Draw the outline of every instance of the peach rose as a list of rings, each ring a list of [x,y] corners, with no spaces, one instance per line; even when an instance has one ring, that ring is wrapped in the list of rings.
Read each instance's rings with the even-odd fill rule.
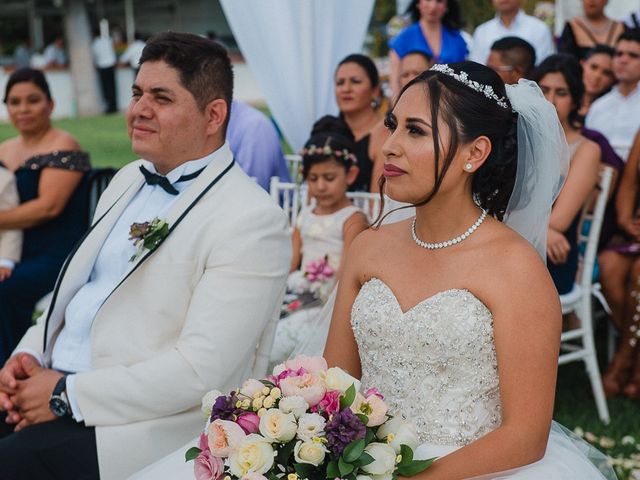
[[[213,456],[225,458],[229,456],[238,446],[244,439],[246,435],[243,429],[237,424],[233,422],[225,420],[217,419],[208,426],[208,446]]]
[[[307,373],[301,376],[295,377],[289,377],[281,380],[280,385],[282,392],[285,397],[296,396],[302,397],[310,407],[312,407],[319,403],[325,395],[326,389],[323,381],[315,375]]]

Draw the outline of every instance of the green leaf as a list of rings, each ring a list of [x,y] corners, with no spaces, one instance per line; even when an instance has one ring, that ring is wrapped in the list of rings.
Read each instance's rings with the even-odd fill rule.
[[[362,467],[368,465],[374,461],[373,457],[367,453],[363,453],[357,461],[356,463],[358,467]]]
[[[328,463],[326,471],[326,478],[330,479],[334,479],[340,477],[340,473],[338,463],[336,460],[333,460]]]
[[[348,463],[352,463],[359,459],[362,454],[364,453],[365,443],[364,439],[360,439],[354,441],[347,445],[345,449],[342,454],[344,461]]]
[[[185,462],[191,461],[198,457],[202,450],[197,447],[190,447],[185,454]]]
[[[354,465],[348,463],[344,461],[344,460],[341,456],[338,462],[338,468],[340,473],[340,477],[344,477],[348,475],[353,472],[355,468]]]
[[[278,464],[285,465],[289,464],[289,460],[293,452],[295,445],[295,440],[293,440],[288,443],[282,445],[278,451],[277,458]]]
[[[295,463],[293,466],[295,471],[298,475],[299,477],[303,479],[307,479],[311,477],[314,469],[313,465],[307,464]]]
[[[367,416],[363,414],[358,413],[356,416],[363,424],[364,425],[366,426],[369,420]]]
[[[413,450],[408,445],[404,444],[401,445],[401,450],[400,455],[402,456],[402,460],[399,465],[406,465],[412,462],[413,460]]]
[[[431,466],[431,464],[435,461],[437,457],[426,460],[419,460],[413,461],[407,465],[402,466],[397,468],[396,471],[400,476],[410,477],[422,472]]]
[[[373,430],[369,428],[366,429],[365,440],[366,444],[368,444],[372,442],[375,438],[375,434]]]
[[[340,398],[340,407],[342,411],[342,409],[350,407],[354,401],[356,396],[356,391],[355,386],[353,383]]]

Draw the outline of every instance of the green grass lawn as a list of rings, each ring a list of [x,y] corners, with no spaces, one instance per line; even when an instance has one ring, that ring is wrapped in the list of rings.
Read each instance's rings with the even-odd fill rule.
[[[592,442],[599,443],[600,437],[605,437],[603,444],[607,446],[608,439],[612,439],[616,444],[608,448],[600,448],[614,457],[621,456],[630,460],[640,459],[640,445],[636,446],[636,441],[640,443],[640,403],[621,398],[614,399],[609,402],[611,421],[610,425],[604,425],[599,421],[591,392],[591,387],[582,362],[560,366],[554,418],[571,430],[578,427],[598,438]],[[55,125],[75,135],[85,150],[89,152],[94,166],[118,168],[137,157],[131,150],[123,115],[111,115],[91,118],[58,120]],[[15,135],[15,131],[10,124],[0,124],[0,141]],[[598,331],[599,352],[604,352],[603,337],[604,331]],[[624,436],[633,436],[633,443],[626,445],[621,444]],[[620,471],[620,479],[627,479],[627,473]],[[604,359],[600,364],[605,365]]]

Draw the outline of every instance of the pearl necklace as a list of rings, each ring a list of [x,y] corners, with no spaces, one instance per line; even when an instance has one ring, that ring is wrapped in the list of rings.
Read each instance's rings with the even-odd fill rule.
[[[412,225],[412,236],[415,243],[419,246],[423,248],[432,250],[445,248],[459,243],[467,238],[480,226],[487,216],[486,210],[482,209],[482,213],[472,226],[467,229],[463,234],[447,241],[436,243],[431,243],[425,242],[418,238],[416,231],[416,219],[415,216]]]

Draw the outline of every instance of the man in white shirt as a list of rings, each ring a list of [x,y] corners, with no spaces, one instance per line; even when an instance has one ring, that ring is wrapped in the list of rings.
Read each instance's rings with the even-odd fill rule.
[[[92,45],[92,52],[94,61],[100,80],[103,96],[106,106],[106,113],[112,113],[117,112],[117,103],[115,74],[116,56],[113,41],[108,34],[99,34],[94,39]]]
[[[120,57],[119,62],[124,65],[127,65],[134,70],[134,78],[137,74],[139,69],[139,61],[143,50],[145,46],[145,39],[139,32],[135,32],[134,37],[134,41],[128,45],[126,49]]]
[[[62,36],[58,36],[44,49],[43,54],[44,68],[64,68],[67,64],[67,57],[64,48],[64,40]]]
[[[522,38],[534,47],[536,52],[536,64],[538,64],[548,56],[555,53],[555,48],[550,30],[542,21],[525,13],[521,8],[522,0],[492,0],[497,15],[492,19],[478,26],[474,32],[472,48],[468,59],[479,63],[486,64],[492,46],[495,41],[508,36]]]
[[[590,129],[596,130],[603,134],[620,157],[626,161],[635,136],[640,127],[640,34],[636,31],[626,31],[619,39],[616,45],[612,68],[618,83],[612,89],[609,93],[596,100],[590,108],[585,121],[585,126]]]
[[[29,329],[0,373],[0,409],[7,413],[0,429],[0,479],[41,480],[68,478],[113,480],[125,478],[194,438],[202,428],[201,398],[209,389],[231,390],[252,374],[264,375],[291,258],[290,236],[286,216],[264,191],[237,166],[224,139],[233,87],[232,66],[225,50],[213,42],[193,34],[166,32],[153,37],[145,48],[127,114],[128,128],[133,150],[143,158],[119,170],[100,199],[92,227],[67,260],[54,290],[51,305],[35,325]],[[15,432],[6,432],[8,426],[15,426]]]

